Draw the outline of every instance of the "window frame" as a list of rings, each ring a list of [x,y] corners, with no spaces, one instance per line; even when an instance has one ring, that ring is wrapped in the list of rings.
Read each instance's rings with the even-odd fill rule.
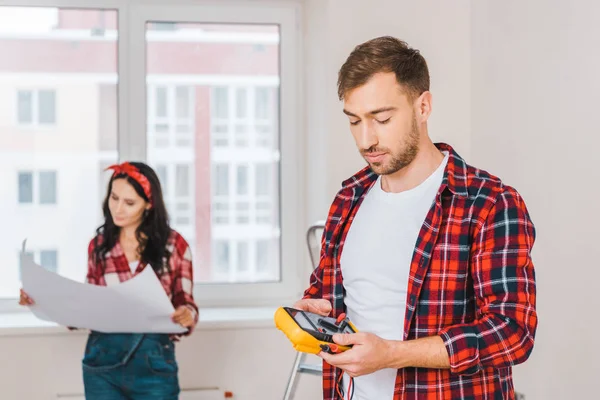
[[[305,227],[303,197],[306,186],[303,167],[304,141],[301,135],[303,126],[302,117],[302,36],[301,32],[302,2],[298,0],[285,0],[276,2],[268,0],[225,0],[217,3],[210,1],[174,0],[0,0],[0,6],[26,6],[95,9],[109,9],[118,11],[118,133],[117,146],[119,160],[147,160],[147,126],[146,101],[147,82],[157,83],[151,75],[146,77],[146,21],[218,23],[280,24],[279,103],[278,130],[279,150],[279,191],[278,206],[280,217],[280,252],[281,278],[279,282],[267,283],[257,283],[195,284],[195,298],[200,307],[227,306],[255,306],[288,304],[299,297],[306,283],[306,269],[308,258],[306,254],[304,240]],[[23,310],[15,306],[15,299],[0,299],[0,312]],[[59,121],[59,93],[55,93],[55,126]],[[231,77],[233,82],[223,81],[223,83],[245,86],[244,77]],[[254,115],[255,111],[247,102],[247,114]],[[248,248],[256,247],[257,240],[249,241]],[[36,178],[34,170],[34,201],[35,205]],[[60,196],[57,186],[57,204]]]

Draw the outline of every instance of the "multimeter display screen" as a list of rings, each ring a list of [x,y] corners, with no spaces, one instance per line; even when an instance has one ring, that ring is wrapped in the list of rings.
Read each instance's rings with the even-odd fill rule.
[[[316,314],[294,309],[287,309],[288,312],[300,327],[305,330],[321,332],[330,334],[339,333],[355,333],[349,325],[346,325],[342,332],[335,324],[335,318],[324,317]]]
[[[315,328],[314,324],[312,324],[305,314],[301,312],[297,312],[293,316],[295,320],[301,328],[310,330],[314,330]]]
[[[300,327],[306,330],[316,330],[316,327],[302,311],[293,309],[289,309],[288,311],[293,318]]]

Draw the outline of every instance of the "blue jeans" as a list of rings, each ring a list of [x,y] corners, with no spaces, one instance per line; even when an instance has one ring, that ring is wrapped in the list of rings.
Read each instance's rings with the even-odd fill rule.
[[[105,334],[93,332],[89,335],[82,364],[86,400],[177,400],[180,392],[178,380],[178,367],[175,358],[174,344],[167,335],[159,334]]]

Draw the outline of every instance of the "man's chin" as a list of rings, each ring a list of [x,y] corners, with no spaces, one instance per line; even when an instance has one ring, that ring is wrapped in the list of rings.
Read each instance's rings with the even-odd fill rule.
[[[368,163],[372,171],[378,175],[386,175],[386,168],[380,163]]]

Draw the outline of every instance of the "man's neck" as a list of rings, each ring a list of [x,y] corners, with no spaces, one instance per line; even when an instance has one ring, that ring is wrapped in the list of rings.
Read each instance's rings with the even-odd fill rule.
[[[425,145],[420,148],[414,160],[407,166],[392,174],[382,176],[381,180],[382,188],[385,192],[397,193],[409,190],[415,188],[427,179],[439,166],[445,157],[430,140]]]

